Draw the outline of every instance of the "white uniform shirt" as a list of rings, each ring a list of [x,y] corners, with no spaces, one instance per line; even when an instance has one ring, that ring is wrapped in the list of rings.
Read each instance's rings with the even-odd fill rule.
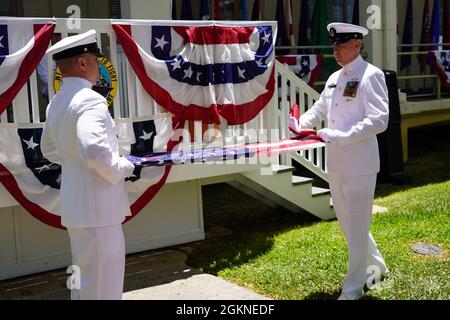
[[[133,166],[127,159],[119,156],[119,149],[114,122],[109,113],[105,98],[91,89],[92,84],[85,79],[74,77],[63,78],[63,85],[61,89],[54,97],[47,108],[47,119],[41,139],[41,149],[44,156],[50,161],[62,165],[61,185],[60,194],[62,225],[73,228],[86,228],[107,226],[119,224],[124,221],[126,215],[130,215],[130,210],[128,198],[125,188],[124,178],[132,174]]]
[[[359,55],[353,62],[331,75],[326,84],[320,98],[311,109],[301,116],[300,121],[302,128],[313,128],[318,126],[322,120],[327,120],[329,129],[337,129],[339,134],[337,142],[328,143],[327,163],[328,171],[343,174],[371,174],[379,171],[380,165],[376,135],[386,130],[389,116],[388,99],[388,93],[384,73],[378,68],[366,62]]]

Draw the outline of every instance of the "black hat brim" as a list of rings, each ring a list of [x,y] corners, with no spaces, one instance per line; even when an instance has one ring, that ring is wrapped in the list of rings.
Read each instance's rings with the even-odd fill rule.
[[[345,43],[350,40],[353,39],[363,39],[363,35],[360,33],[341,33],[339,34],[335,34],[335,36],[334,37],[330,37],[329,46],[337,45]]]
[[[53,57],[54,60],[60,60],[72,57],[86,53],[91,53],[95,54],[98,58],[104,57],[97,45],[97,43],[89,43],[91,44],[87,44],[74,47],[70,48],[54,54]]]

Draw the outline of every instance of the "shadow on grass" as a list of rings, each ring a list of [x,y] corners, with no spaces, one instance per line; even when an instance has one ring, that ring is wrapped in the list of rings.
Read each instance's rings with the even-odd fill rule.
[[[340,291],[335,291],[333,292],[315,292],[308,295],[304,297],[304,300],[335,300],[339,297],[340,293]]]
[[[308,295],[304,297],[304,300],[335,300],[339,297],[340,293],[340,291],[335,291],[333,292],[315,292]]]
[[[228,230],[217,236],[213,232],[204,240],[197,243],[194,249],[189,255],[186,263],[190,266],[215,275],[221,270],[241,265],[271,250],[276,235],[296,228],[308,226],[321,221],[317,218],[307,213],[293,213],[281,208],[272,208],[248,196],[226,184],[218,184],[203,187],[204,211],[205,228],[207,233],[217,225]]]
[[[339,291],[335,291],[333,292],[315,292],[306,296],[303,300],[337,300],[341,292]],[[367,293],[360,299],[363,300],[382,300],[378,298],[371,296]]]
[[[450,159],[450,139],[448,139],[448,132],[450,132],[450,124],[447,123],[438,125],[426,126],[409,130],[409,158],[403,170],[411,177],[412,183],[411,185],[398,186],[390,184],[381,184],[377,185],[376,194],[376,198],[384,197],[397,192],[404,191],[414,188],[432,184],[444,182],[450,180],[450,171],[449,167]]]

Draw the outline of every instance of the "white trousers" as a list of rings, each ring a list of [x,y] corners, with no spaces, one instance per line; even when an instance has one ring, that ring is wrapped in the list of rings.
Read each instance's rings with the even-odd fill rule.
[[[370,230],[372,212],[372,208],[376,183],[376,174],[366,175],[345,175],[333,173],[329,173],[330,185],[330,190],[333,201],[333,205],[346,241],[348,246],[348,270],[343,287],[343,293],[358,293],[362,291],[367,279],[376,271],[371,271],[377,268],[383,274],[387,269],[383,258],[377,247]]]
[[[72,264],[79,267],[80,273],[80,289],[71,289],[71,300],[122,300],[125,265],[125,243],[122,224],[112,226],[93,228],[68,228],[71,245],[72,259]]]

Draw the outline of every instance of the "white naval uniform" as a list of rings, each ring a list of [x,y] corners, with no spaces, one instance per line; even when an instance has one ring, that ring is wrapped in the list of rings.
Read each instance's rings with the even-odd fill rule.
[[[369,266],[374,265],[383,273],[387,270],[384,261],[370,232],[372,206],[376,182],[376,174],[380,168],[378,146],[376,135],[386,130],[388,123],[388,93],[384,75],[380,69],[366,62],[359,55],[353,62],[331,75],[327,82],[319,100],[300,119],[301,128],[310,128],[317,127],[322,120],[327,120],[329,129],[337,130],[337,139],[327,145],[327,166],[329,174],[331,194],[336,214],[348,245],[349,265],[342,293],[357,294],[362,291],[368,276],[367,271]],[[344,96],[347,87],[354,86],[357,81],[356,97],[348,93]]]
[[[54,97],[47,108],[47,118],[41,140],[41,149],[44,156],[50,161],[62,165],[60,197],[61,224],[68,229],[71,242],[73,264],[81,267],[81,290],[77,292],[72,291],[72,298],[91,299],[121,299],[123,287],[123,278],[125,254],[123,233],[121,224],[130,212],[128,197],[126,192],[124,178],[131,175],[134,167],[127,159],[119,156],[119,149],[114,122],[109,113],[105,98],[91,89],[92,83],[87,80],[76,77],[63,78],[62,88]]]

